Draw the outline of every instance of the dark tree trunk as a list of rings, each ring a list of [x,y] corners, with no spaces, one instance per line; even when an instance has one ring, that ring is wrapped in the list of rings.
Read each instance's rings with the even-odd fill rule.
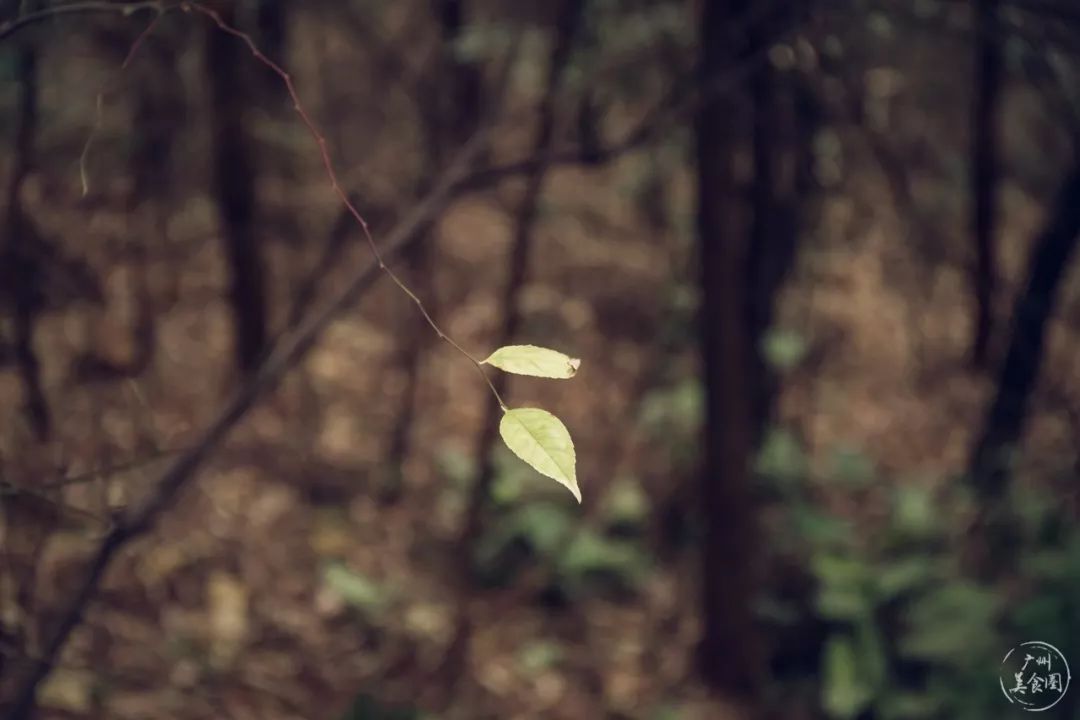
[[[996,193],[998,182],[997,142],[1000,92],[1002,79],[1002,62],[998,0],[975,0],[975,38],[976,48],[975,71],[975,96],[972,111],[971,160],[970,177],[972,202],[971,219],[975,245],[975,259],[972,282],[975,305],[971,361],[975,369],[985,369],[988,364],[994,324],[993,302],[997,272],[995,257]]]
[[[37,237],[30,219],[22,209],[20,195],[22,186],[32,166],[38,113],[37,52],[28,39],[19,50],[16,59],[19,82],[16,128],[11,151],[14,162],[7,190],[7,205],[4,226],[5,242],[0,251],[0,268],[6,268],[6,272],[0,273],[14,320],[13,354],[23,387],[24,402],[31,428],[39,439],[46,439],[50,430],[50,415],[40,375],[40,364],[32,344],[36,311],[42,299],[39,279],[44,255],[33,246]],[[33,10],[37,3],[31,3],[27,10]]]
[[[267,344],[267,312],[263,263],[256,233],[254,171],[249,139],[245,126],[245,111],[248,106],[244,68],[249,56],[235,38],[212,27],[206,38],[206,68],[211,94],[213,129],[213,155],[214,183],[230,275],[229,293],[234,319],[235,349],[238,366],[245,374],[255,368]],[[223,19],[232,25],[236,21],[231,12],[224,12]]]
[[[132,139],[129,167],[133,182],[125,204],[130,229],[124,243],[122,263],[130,269],[128,288],[134,307],[131,352],[121,357],[114,355],[111,348],[100,346],[78,360],[75,370],[76,377],[84,381],[139,376],[153,360],[156,343],[156,296],[148,277],[155,244],[166,242],[176,129],[184,127],[186,106],[181,92],[182,79],[177,69],[178,49],[182,44],[182,39],[165,31],[144,47],[140,61],[127,70],[133,76],[134,96],[133,126],[140,129]],[[133,38],[129,35],[102,38],[106,47],[129,48]]]
[[[1044,349],[1047,323],[1052,314],[1061,282],[1080,238],[1080,154],[1077,155],[1061,187],[1044,226],[1034,244],[1028,265],[1025,287],[1017,298],[1013,313],[1011,333],[994,396],[986,415],[970,461],[970,478],[980,495],[989,500],[999,498],[1007,488],[1011,472],[1009,455],[1021,443],[1030,397],[1036,384]]]
[[[283,62],[286,49],[288,24],[287,17],[287,2],[283,0],[259,0],[256,15],[256,23],[260,49],[273,61],[279,63]],[[281,88],[281,84],[277,77],[273,77],[272,81],[275,88]]]
[[[698,228],[700,243],[702,301],[700,323],[705,394],[704,460],[700,498],[704,536],[702,545],[703,635],[697,659],[701,675],[710,686],[753,704],[759,694],[763,677],[763,649],[751,610],[758,580],[754,573],[760,557],[756,513],[749,486],[749,472],[754,432],[754,395],[751,363],[755,353],[748,322],[752,284],[747,272],[750,267],[750,233],[740,201],[734,166],[736,154],[746,134],[739,132],[741,106],[738,95],[725,95],[703,103],[696,120],[698,163]],[[702,20],[701,61],[702,83],[731,71],[748,49],[733,41],[731,27],[749,10],[750,2],[706,2]]]
[[[453,142],[461,142],[473,132],[480,117],[483,92],[483,79],[479,67],[473,62],[459,60],[455,53],[455,46],[467,24],[465,0],[436,0],[442,35],[443,51],[443,64],[447,74],[446,85],[449,89],[441,109],[449,129],[449,139]]]

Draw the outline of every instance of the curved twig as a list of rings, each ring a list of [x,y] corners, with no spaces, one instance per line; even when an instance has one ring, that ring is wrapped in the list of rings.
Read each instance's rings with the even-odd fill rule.
[[[147,0],[122,4],[101,1],[87,0],[87,1],[47,7],[40,10],[28,13],[4,23],[0,23],[0,41],[28,26],[57,17],[68,15],[96,13],[112,13],[128,16],[146,10],[156,10],[160,15],[177,4],[160,0]]]

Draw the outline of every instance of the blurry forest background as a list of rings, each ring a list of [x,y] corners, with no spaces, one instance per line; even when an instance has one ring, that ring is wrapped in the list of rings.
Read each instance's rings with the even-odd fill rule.
[[[175,2],[0,0],[0,716],[15,718],[609,718],[613,720],[991,718],[1015,715],[997,684],[1001,658],[1021,641],[1046,640],[1080,663],[1080,258],[1080,7],[1070,0],[548,0],[219,0],[197,8]],[[510,342],[549,346],[583,359],[577,378],[561,382],[490,376],[512,406],[543,406],[563,419],[575,439],[583,504],[515,458],[498,443],[499,408],[473,367],[430,329],[412,301],[375,268],[361,228],[334,192],[317,140],[294,110],[294,99],[321,135],[342,192],[352,199],[391,265],[451,337],[478,358]],[[1080,718],[1077,687],[1052,712]]]

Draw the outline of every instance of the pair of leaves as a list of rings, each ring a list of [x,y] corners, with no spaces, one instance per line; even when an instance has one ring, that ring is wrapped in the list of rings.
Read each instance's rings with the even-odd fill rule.
[[[501,438],[512,452],[540,473],[555,480],[567,488],[580,503],[582,499],[576,476],[576,458],[574,446],[567,428],[555,415],[538,408],[506,409],[499,427]],[[570,379],[576,374],[581,361],[556,351],[536,346],[503,346],[482,362],[514,374],[557,379]]]

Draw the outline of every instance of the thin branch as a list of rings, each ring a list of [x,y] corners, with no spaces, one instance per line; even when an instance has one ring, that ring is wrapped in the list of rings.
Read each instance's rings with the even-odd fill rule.
[[[368,224],[356,207],[340,182],[328,149],[326,139],[311,118],[300,99],[290,74],[277,63],[262,53],[249,35],[225,22],[215,10],[196,3],[183,2],[180,9],[201,13],[215,23],[220,30],[241,40],[248,48],[256,59],[280,77],[292,101],[294,109],[319,147],[325,170],[333,191],[361,228],[378,266],[414,303],[424,318],[438,336],[469,360],[486,383],[504,410],[505,404],[479,361],[442,330],[429,313],[422,300],[409,288],[387,264],[372,236]]]
[[[155,10],[159,15],[175,5],[159,0],[148,0],[123,4],[92,0],[84,2],[79,2],[49,7],[23,15],[0,25],[0,42],[25,27],[60,16],[79,14],[104,13],[115,13],[126,17],[144,10]]]
[[[79,159],[79,168],[82,194],[85,198],[89,191],[89,185],[87,167],[87,162],[92,143],[100,129],[101,124],[104,98],[107,88],[107,84],[98,92],[95,102],[95,122],[87,138]],[[162,16],[164,10],[160,8],[157,14],[136,38],[120,66],[120,73],[124,72],[145,40],[153,30]]]

